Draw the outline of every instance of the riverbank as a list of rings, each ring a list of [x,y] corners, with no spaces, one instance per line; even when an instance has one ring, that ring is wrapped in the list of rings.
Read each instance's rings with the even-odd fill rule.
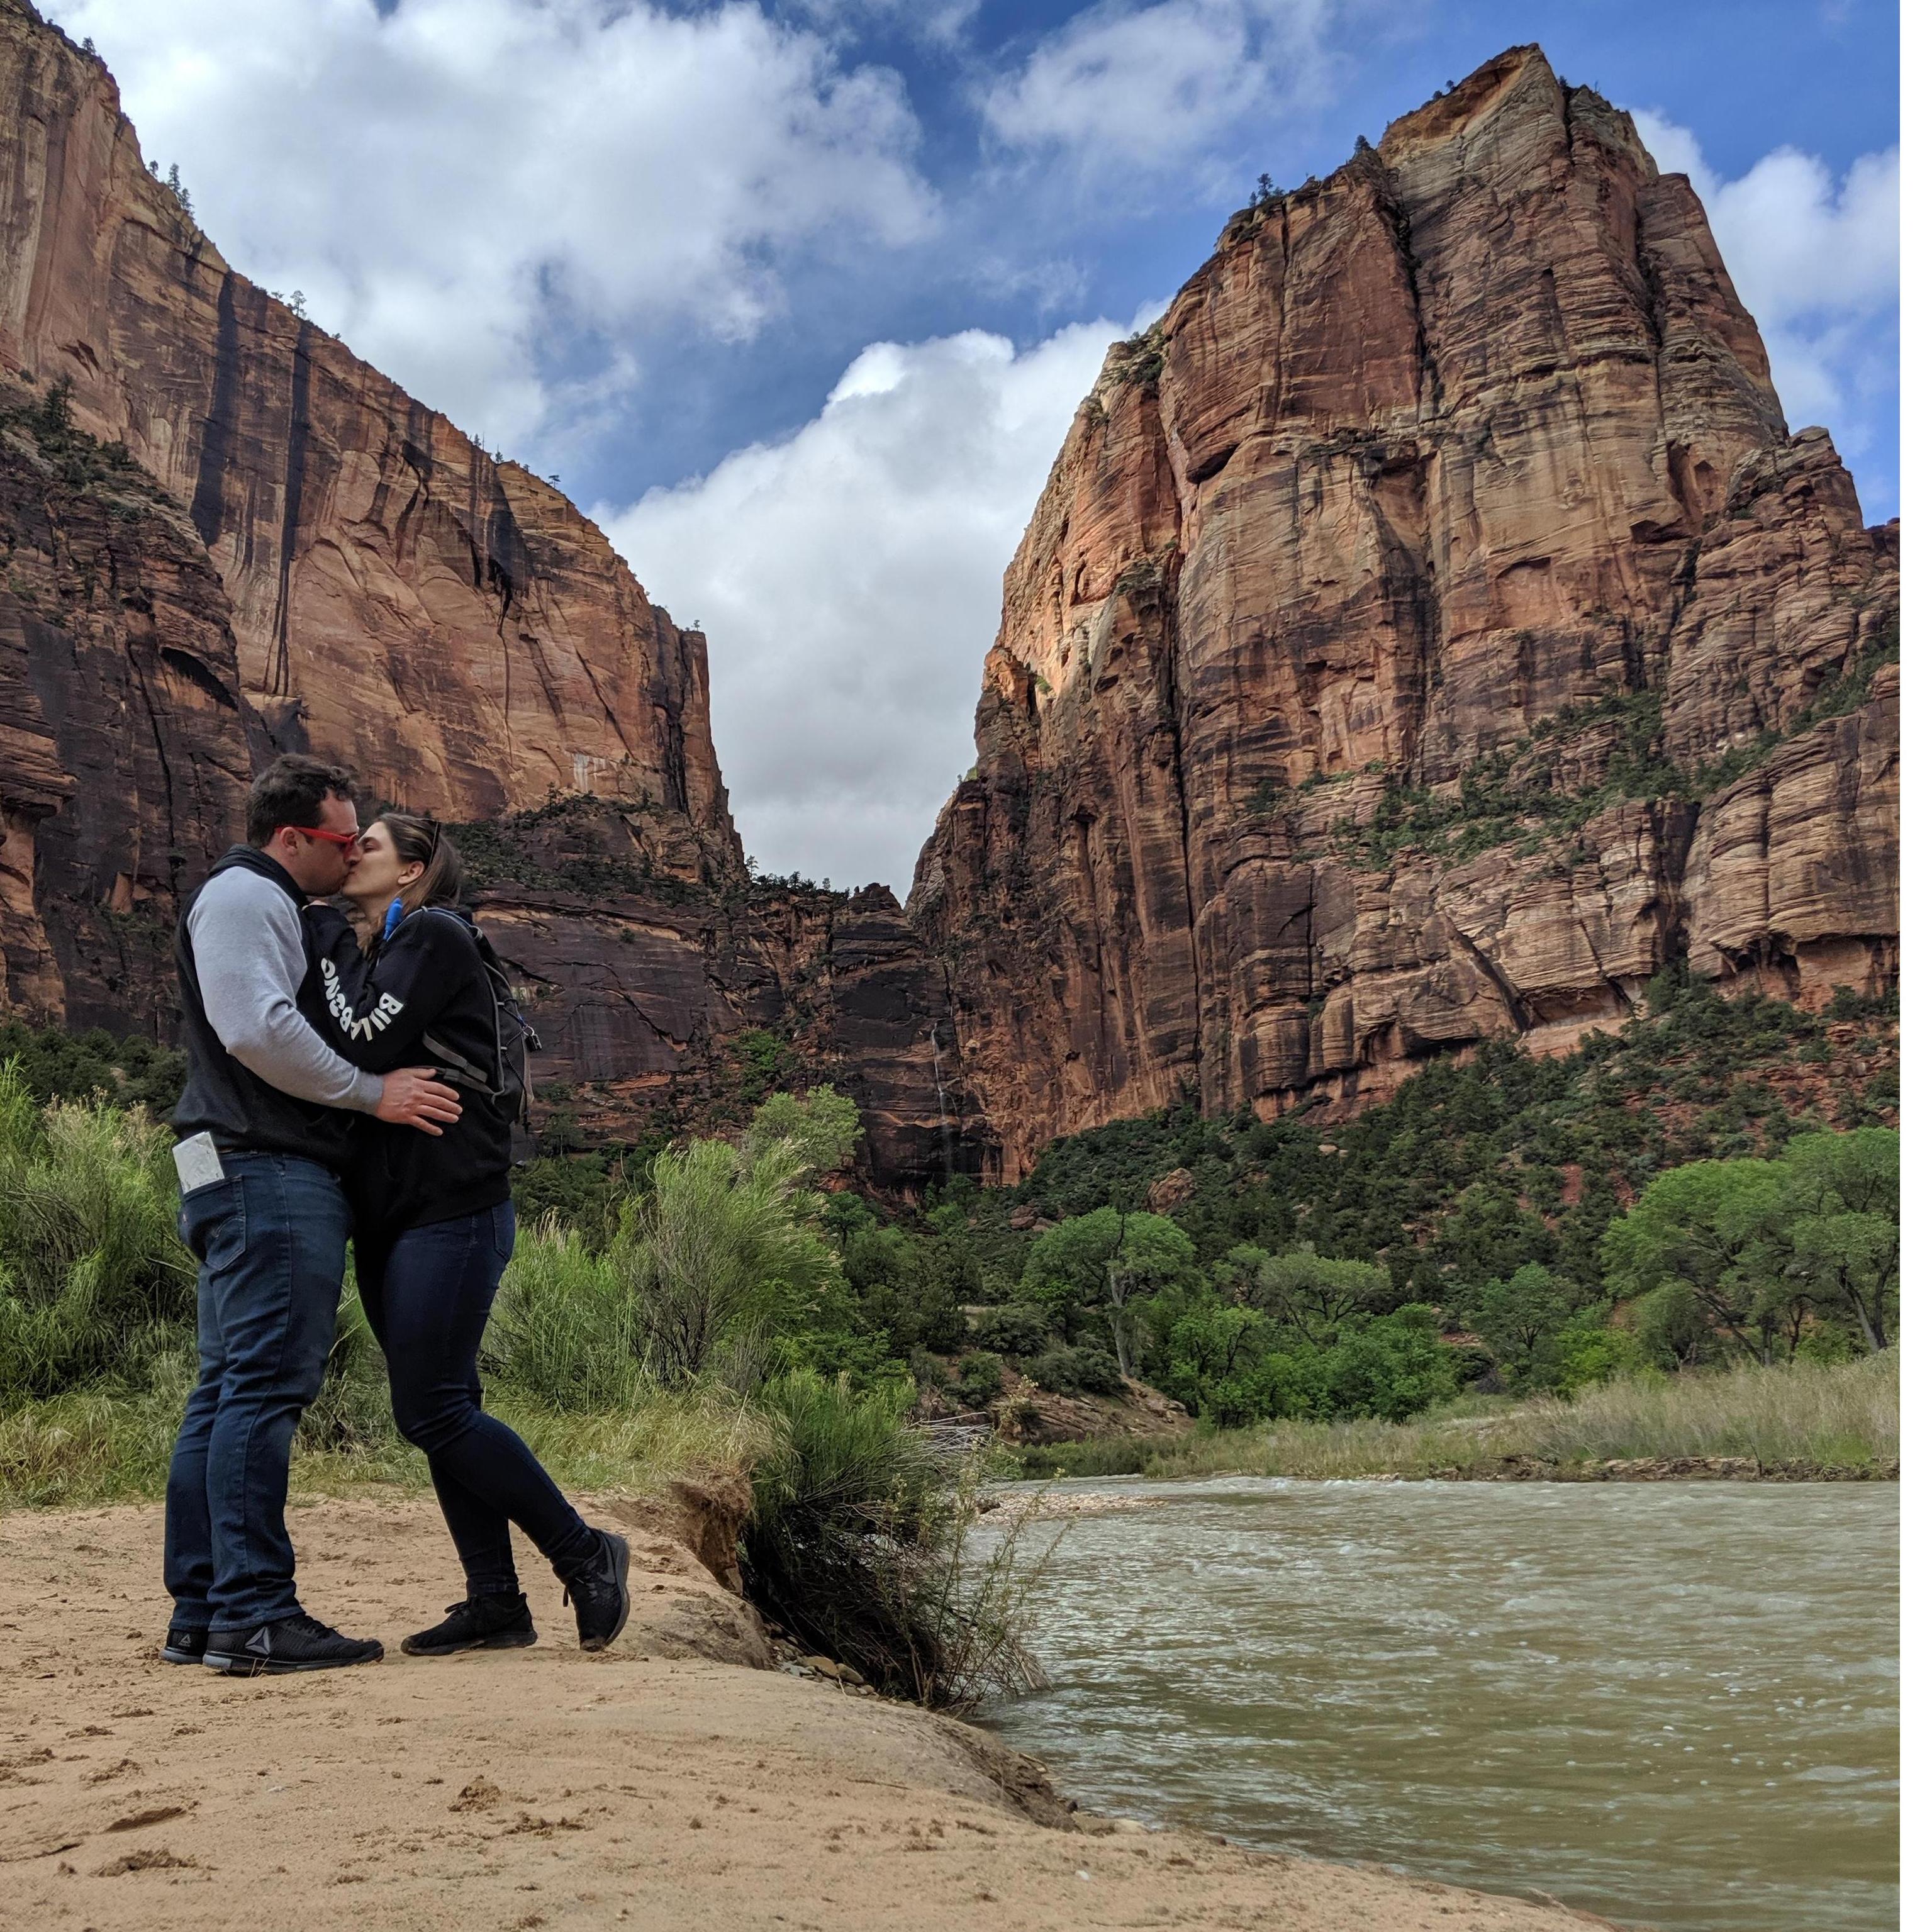
[[[392,1643],[381,1664],[320,1677],[234,1682],[158,1662],[159,1511],[149,1506],[0,1516],[0,1620],[15,1666],[0,1684],[0,1864],[22,1922],[153,1932],[230,1924],[241,1898],[272,1886],[276,1923],[388,1928],[731,1927],[924,1928],[937,1917],[965,1932],[1009,1932],[1016,1921],[1066,1927],[1175,1924],[1552,1932],[1586,1916],[1368,1869],[1247,1852],[1193,1831],[1146,1832],[1067,1810],[1031,1763],[966,1726],[779,1671],[669,1653],[654,1597],[704,1598],[700,1566],[640,1534],[639,1642],[628,1654],[592,1658],[575,1651],[550,1588],[532,1592],[542,1642],[534,1650],[426,1661],[402,1658],[393,1645],[452,1594],[452,1560],[434,1507],[420,1499],[314,1499],[291,1513],[311,1609]]]
[[[1197,1431],[1180,1438],[1101,1440],[1015,1452],[1013,1472],[1025,1477],[1143,1474],[1174,1478],[1235,1473],[1325,1480],[1375,1478],[1484,1480],[1756,1480],[1789,1481],[1895,1480],[1899,1474],[1899,1369],[1896,1348],[1853,1363],[1740,1366],[1721,1373],[1619,1381],[1588,1388],[1569,1402],[1552,1397],[1452,1407],[1397,1424],[1369,1420],[1332,1424],[1277,1422],[1244,1430]]]

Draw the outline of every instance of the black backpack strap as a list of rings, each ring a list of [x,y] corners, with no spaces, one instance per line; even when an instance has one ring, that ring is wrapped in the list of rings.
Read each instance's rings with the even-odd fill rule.
[[[496,1085],[482,1071],[432,1033],[426,1031],[422,1036],[422,1044],[437,1063],[440,1069],[448,1072],[458,1082],[493,1095],[499,1092]]]

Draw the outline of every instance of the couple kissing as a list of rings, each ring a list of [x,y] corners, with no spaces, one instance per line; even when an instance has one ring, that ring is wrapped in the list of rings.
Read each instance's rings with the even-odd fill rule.
[[[188,1078],[175,1114],[182,1237],[197,1262],[197,1376],[174,1450],[166,1489],[164,1577],[174,1607],[161,1658],[244,1676],[317,1670],[378,1660],[382,1643],[346,1636],[302,1610],[285,1516],[291,1445],[302,1412],[320,1392],[352,1238],[359,1296],[386,1360],[397,1426],[424,1454],[466,1582],[442,1622],[403,1640],[411,1656],[532,1645],[537,1635],[516,1570],[509,1526],[520,1528],[561,1580],[585,1650],[604,1648],[628,1616],[628,1544],[585,1522],[518,1435],[483,1409],[477,1357],[492,1302],[514,1244],[511,1139],[524,1103],[526,1031],[490,944],[459,908],[463,868],[454,847],[432,819],[390,811],[359,826],[355,777],[344,767],[291,754],[269,764],[250,790],[246,840],[221,857],[186,910],[176,941]],[[360,929],[327,901],[339,895],[356,907]]]

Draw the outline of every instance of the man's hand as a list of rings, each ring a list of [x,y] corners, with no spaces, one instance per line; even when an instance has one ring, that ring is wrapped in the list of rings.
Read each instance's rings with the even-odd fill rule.
[[[436,1079],[433,1069],[420,1067],[394,1070],[382,1077],[382,1097],[374,1112],[376,1118],[391,1124],[410,1125],[429,1135],[440,1136],[444,1125],[457,1121],[462,1111],[458,1092]]]

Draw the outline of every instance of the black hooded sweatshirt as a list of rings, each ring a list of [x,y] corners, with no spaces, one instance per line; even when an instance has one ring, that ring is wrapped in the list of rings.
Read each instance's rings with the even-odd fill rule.
[[[444,907],[422,908],[404,918],[371,956],[364,955],[350,922],[332,907],[314,905],[304,911],[320,950],[322,987],[331,1018],[324,1036],[352,1065],[376,1072],[437,1064],[438,1054],[424,1042],[426,1031],[474,1067],[491,1068],[496,1060],[496,999],[483,965],[482,940],[467,915]],[[510,1198],[511,1106],[467,1086],[459,1088],[463,1116],[437,1136],[370,1119],[357,1120],[346,1180],[358,1232],[366,1238],[389,1239],[406,1230],[489,1209]]]

